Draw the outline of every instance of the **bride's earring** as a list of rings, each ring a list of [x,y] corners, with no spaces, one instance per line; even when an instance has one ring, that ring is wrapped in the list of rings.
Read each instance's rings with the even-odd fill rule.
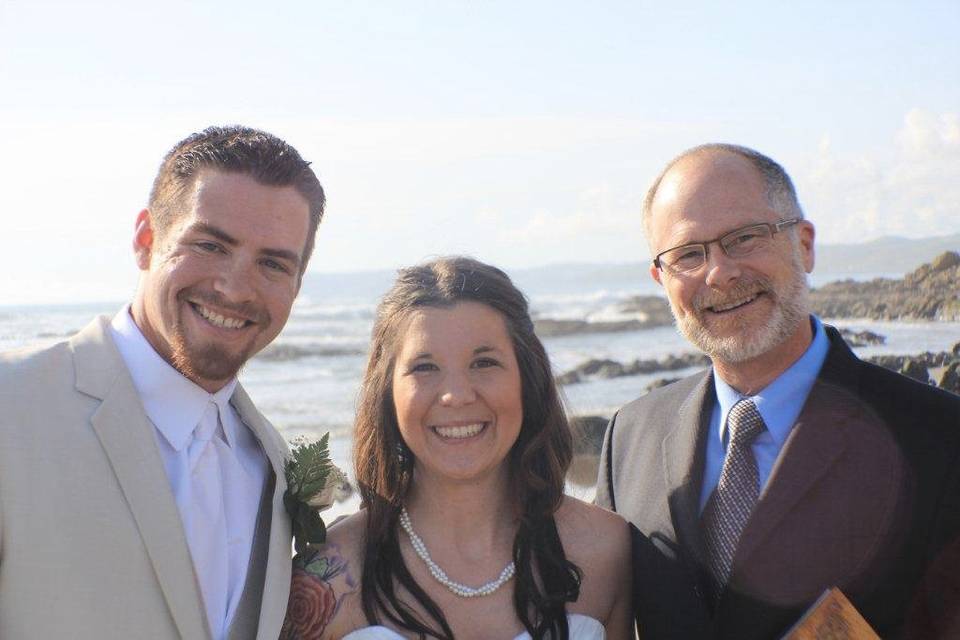
[[[411,456],[407,447],[403,441],[399,441],[396,446],[396,453],[398,465],[402,470],[406,470],[411,461]]]

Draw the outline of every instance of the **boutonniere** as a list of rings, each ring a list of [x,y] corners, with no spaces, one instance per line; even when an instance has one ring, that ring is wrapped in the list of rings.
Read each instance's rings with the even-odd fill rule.
[[[287,489],[284,495],[284,505],[291,518],[296,552],[300,553],[310,544],[319,544],[325,542],[326,526],[319,512],[330,507],[337,498],[350,494],[350,486],[344,473],[332,463],[328,447],[329,433],[322,435],[319,441],[311,441],[305,438],[299,438],[291,443],[291,454],[285,465],[285,474]]]

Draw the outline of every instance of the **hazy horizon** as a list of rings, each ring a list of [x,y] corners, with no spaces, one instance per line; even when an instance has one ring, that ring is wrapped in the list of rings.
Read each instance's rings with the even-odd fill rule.
[[[811,286],[816,287],[832,281],[849,278],[900,277],[946,251],[960,251],[960,233],[920,239],[887,237],[856,244],[823,244],[816,247],[816,267],[809,277]],[[662,290],[647,274],[647,258],[637,260],[581,262],[567,260],[513,268],[500,265],[524,292],[531,286],[539,290],[559,290],[581,287],[588,281],[599,289],[608,287],[633,290],[639,294],[661,294]],[[327,295],[378,298],[392,282],[396,269],[380,268],[321,272],[307,270],[297,305],[309,298],[322,298]],[[92,293],[93,286],[84,295],[79,289],[68,299],[43,298],[36,292],[32,298],[23,300],[0,300],[0,309],[56,306],[85,308],[124,303],[132,298],[139,272],[134,269],[129,272],[130,288],[124,292],[117,291],[105,297]]]

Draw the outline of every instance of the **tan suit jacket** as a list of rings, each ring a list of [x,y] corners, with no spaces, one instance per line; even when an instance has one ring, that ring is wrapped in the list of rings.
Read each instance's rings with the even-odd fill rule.
[[[209,639],[201,597],[185,535],[156,441],[154,431],[108,329],[109,319],[101,316],[69,341],[45,349],[0,355],[0,638],[166,638]],[[261,607],[256,612],[260,586],[249,581],[244,596],[254,614],[237,612],[230,638],[276,639],[279,633],[287,605],[291,568],[291,527],[283,505],[285,443],[238,385],[231,401],[244,422],[259,439],[275,475],[271,500],[265,500],[258,531],[266,557]]]

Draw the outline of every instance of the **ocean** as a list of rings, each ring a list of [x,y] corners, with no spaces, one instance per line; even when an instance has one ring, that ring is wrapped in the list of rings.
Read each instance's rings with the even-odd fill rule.
[[[289,441],[299,436],[315,437],[330,431],[333,460],[343,469],[350,470],[351,430],[355,399],[363,369],[376,303],[393,279],[391,271],[335,274],[308,274],[285,329],[274,343],[246,365],[239,378],[257,405]],[[616,265],[565,265],[513,271],[512,278],[528,297],[535,318],[610,320],[629,318],[618,310],[618,304],[635,295],[661,295],[659,287],[649,279],[643,264]],[[623,362],[689,353],[695,350],[670,326],[640,331],[548,337],[543,340],[557,376],[592,358],[607,358]],[[43,306],[0,306],[0,352],[27,346],[41,346],[68,338],[98,314],[116,314],[124,300]],[[886,336],[886,344],[854,349],[862,357],[880,354],[905,354],[949,350],[960,338],[960,323],[898,322],[863,320],[826,320],[837,326],[870,331]],[[646,386],[658,378],[683,376],[697,369],[589,381],[562,387],[569,414],[610,416],[620,406],[643,393]],[[333,508],[333,515],[355,509],[355,499]],[[811,278],[813,287],[837,279],[828,274]],[[575,493],[589,498],[593,488],[570,488]],[[858,280],[879,276],[898,277],[903,274],[860,274]]]

